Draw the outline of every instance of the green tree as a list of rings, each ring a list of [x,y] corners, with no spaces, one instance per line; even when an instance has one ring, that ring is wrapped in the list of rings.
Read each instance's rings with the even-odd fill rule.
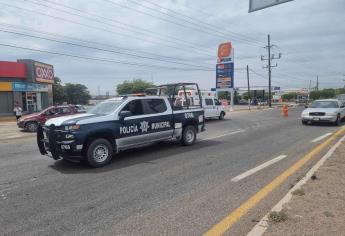
[[[89,92],[86,86],[81,84],[78,84],[66,83],[64,87],[64,93],[65,91],[66,99],[67,103],[72,104],[87,104],[91,97]]]
[[[313,100],[319,99],[321,96],[321,91],[311,91],[310,94],[310,99]]]
[[[229,97],[229,92],[225,91],[222,91],[218,92],[218,98],[221,99],[228,99]]]
[[[53,93],[53,98],[54,104],[62,104],[65,100],[66,102],[66,96],[64,91],[64,87],[61,82],[61,79],[58,77],[54,77],[54,84],[52,85]]]
[[[131,81],[125,80],[124,82],[118,85],[117,86],[116,90],[118,94],[125,94],[140,93],[144,92],[146,88],[154,87],[154,84],[151,82],[146,81],[141,79],[134,79]]]
[[[336,96],[336,90],[334,89],[322,89],[324,90],[314,91],[310,92],[310,97],[312,100],[319,99],[323,99],[332,98]]]
[[[336,95],[345,94],[345,88],[339,88],[335,90]]]
[[[293,99],[297,97],[297,93],[293,92],[289,93],[287,93],[282,95],[282,97],[281,95],[282,99],[286,99],[289,100]]]

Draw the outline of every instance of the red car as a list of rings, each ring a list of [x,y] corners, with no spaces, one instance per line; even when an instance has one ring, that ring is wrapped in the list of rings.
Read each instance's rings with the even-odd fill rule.
[[[27,131],[34,132],[36,132],[37,128],[39,124],[43,124],[48,120],[52,118],[63,116],[65,116],[80,113],[75,108],[74,106],[66,105],[61,105],[57,106],[52,106],[45,109],[39,112],[26,115],[22,116],[17,122],[18,127]]]

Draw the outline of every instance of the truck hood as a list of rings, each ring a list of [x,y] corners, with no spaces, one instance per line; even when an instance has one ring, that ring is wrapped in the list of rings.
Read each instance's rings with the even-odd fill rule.
[[[86,113],[80,113],[82,114],[77,114],[65,116],[53,118],[46,121],[45,125],[48,126],[52,125],[58,126],[72,124],[76,124],[78,121],[86,119],[93,118],[100,115]]]
[[[303,113],[316,112],[320,112],[333,113],[337,113],[339,110],[339,108],[308,108],[304,110]]]

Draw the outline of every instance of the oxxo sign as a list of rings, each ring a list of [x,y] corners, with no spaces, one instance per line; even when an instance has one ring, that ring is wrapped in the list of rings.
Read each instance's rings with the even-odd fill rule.
[[[54,70],[52,65],[45,64],[37,62],[34,62],[34,65],[35,79],[37,82],[52,83],[54,83]]]

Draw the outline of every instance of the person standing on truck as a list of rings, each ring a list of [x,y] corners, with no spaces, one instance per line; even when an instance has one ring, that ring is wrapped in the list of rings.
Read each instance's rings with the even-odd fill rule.
[[[19,104],[18,100],[15,104],[15,106],[13,110],[14,114],[15,112],[16,120],[18,121],[22,115],[22,109],[19,105]]]

